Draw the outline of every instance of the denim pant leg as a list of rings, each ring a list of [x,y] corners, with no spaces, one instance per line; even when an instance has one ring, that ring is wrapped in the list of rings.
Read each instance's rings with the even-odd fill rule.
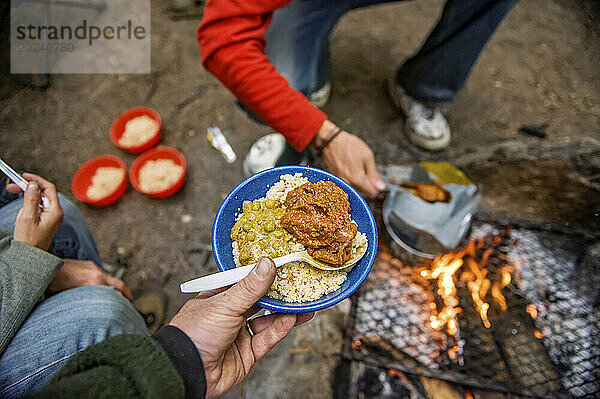
[[[329,77],[330,69],[328,53],[328,39],[337,22],[352,6],[352,0],[331,1],[327,0],[293,0],[285,7],[275,11],[271,24],[266,33],[266,43],[265,52],[271,62],[282,76],[286,78],[290,86],[308,96],[322,87]]]
[[[99,286],[83,286],[56,294],[38,304],[31,313],[0,357],[0,398],[17,398],[41,389],[68,360],[80,351],[91,345],[99,343],[110,337],[121,334],[148,334],[143,320],[130,303],[111,287]]]
[[[405,62],[398,72],[397,81],[411,96],[426,102],[453,102],[457,93],[463,86],[476,60],[493,33],[510,9],[516,4],[518,0],[448,0],[437,24],[418,53],[413,57]]]
[[[102,267],[101,260],[94,240],[79,210],[74,204],[61,194],[59,194],[59,201],[64,212],[64,219],[52,242],[49,252],[54,254],[59,257],[63,258],[85,260],[90,260],[100,267]],[[1,207],[0,208],[0,229],[13,232],[17,215],[23,204],[23,197],[21,194],[18,198]]]
[[[293,0],[285,7],[274,11],[272,22],[266,33],[266,46],[265,51],[271,62],[282,76],[286,78],[290,86],[308,96],[322,87],[329,78],[330,70],[330,63],[328,51],[328,45],[329,37],[339,19],[351,10],[378,4],[393,2],[395,0]]]

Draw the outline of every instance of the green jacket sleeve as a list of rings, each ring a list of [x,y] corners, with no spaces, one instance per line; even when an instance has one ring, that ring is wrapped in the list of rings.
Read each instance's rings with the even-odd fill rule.
[[[158,398],[183,399],[185,395],[184,382],[168,356],[159,343],[150,337],[142,335],[120,335],[109,339],[101,343],[89,347],[75,356],[61,369],[44,389],[30,396],[30,398]]]
[[[11,235],[0,230],[0,353],[2,353],[40,298],[63,263],[61,259],[49,253],[24,243],[13,240]]]

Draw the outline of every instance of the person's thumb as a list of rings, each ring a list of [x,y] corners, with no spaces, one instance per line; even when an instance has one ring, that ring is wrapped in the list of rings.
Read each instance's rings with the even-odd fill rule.
[[[39,212],[39,206],[41,199],[41,193],[38,186],[35,182],[29,182],[26,188],[24,195],[24,203],[20,218],[32,219],[35,220]]]
[[[228,290],[222,293],[224,301],[223,305],[237,315],[241,315],[246,311],[260,299],[264,296],[272,284],[274,280],[276,272],[276,267],[272,260],[268,258],[261,258],[255,267],[248,276],[234,285]]]

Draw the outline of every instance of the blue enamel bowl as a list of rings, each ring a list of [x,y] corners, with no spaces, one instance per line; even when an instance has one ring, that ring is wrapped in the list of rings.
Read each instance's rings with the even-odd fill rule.
[[[252,201],[264,197],[268,189],[279,180],[281,175],[300,173],[311,182],[315,183],[321,180],[331,180],[348,194],[351,211],[351,218],[358,224],[358,230],[366,235],[368,242],[368,247],[367,251],[361,260],[348,274],[347,279],[339,289],[311,302],[294,303],[286,302],[265,296],[257,302],[259,306],[274,311],[285,313],[304,313],[324,309],[334,305],[348,297],[359,288],[369,273],[376,257],[378,242],[376,225],[372,212],[362,197],[349,185],[339,178],[327,172],[314,168],[298,166],[285,166],[269,169],[254,175],[239,184],[226,198],[219,209],[213,224],[212,237],[212,247],[217,266],[220,271],[235,268],[230,234],[236,219],[236,215],[241,212],[243,201],[248,200]]]

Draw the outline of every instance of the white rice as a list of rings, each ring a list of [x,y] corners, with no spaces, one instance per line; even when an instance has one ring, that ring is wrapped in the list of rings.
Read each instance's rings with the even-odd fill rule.
[[[119,144],[123,147],[133,147],[141,145],[150,140],[155,134],[159,127],[159,124],[153,119],[146,115],[133,118],[126,123],[123,135],[119,140]]]
[[[304,184],[309,182],[307,178],[302,177],[302,173],[297,173],[293,175],[287,174],[280,176],[280,180],[275,183],[267,192],[265,198],[268,199],[273,199],[278,201],[283,204],[288,193],[294,189]]]
[[[142,191],[152,193],[163,191],[171,187],[180,179],[183,172],[183,168],[170,159],[158,159],[156,160],[149,160],[141,167],[138,174],[138,178]]]
[[[125,172],[121,168],[113,167],[98,167],[96,170],[92,178],[92,183],[88,188],[86,192],[87,197],[92,200],[95,201],[105,198],[112,194],[119,186],[122,182],[125,176]]]
[[[306,302],[315,300],[338,289],[347,278],[348,269],[337,271],[325,271],[316,269],[303,262],[292,262],[277,269],[276,277],[273,284],[267,293],[270,297],[287,302]],[[281,176],[279,181],[274,184],[267,192],[264,199],[273,199],[279,201],[285,209],[284,201],[288,192],[308,182],[308,179],[304,178],[300,172],[294,175],[288,174]],[[353,252],[367,243],[366,235],[358,231],[353,241]],[[268,255],[257,245],[251,245],[252,251],[255,260]],[[239,258],[238,243],[234,240],[232,244],[235,264],[240,267]],[[292,252],[299,252],[305,249],[301,243],[295,243]]]

